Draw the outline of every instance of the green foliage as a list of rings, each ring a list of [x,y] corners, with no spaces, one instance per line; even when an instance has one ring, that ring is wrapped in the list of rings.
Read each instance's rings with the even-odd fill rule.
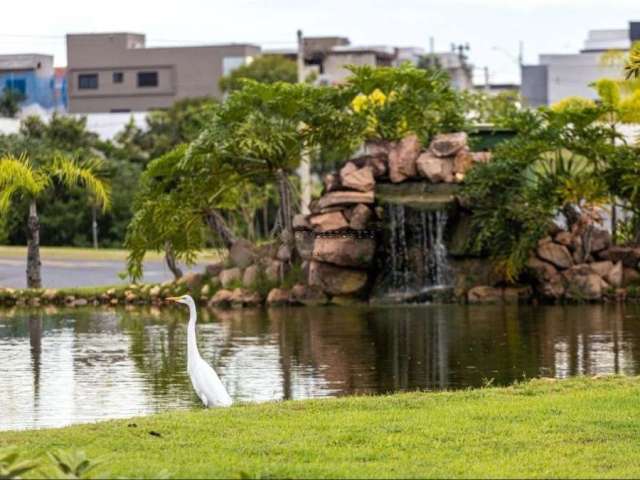
[[[596,122],[602,114],[601,107],[576,111],[571,110],[559,112],[551,110],[525,111],[514,118],[512,125],[518,132],[516,137],[499,145],[494,152],[492,161],[471,170],[465,179],[463,193],[472,209],[475,234],[472,247],[478,252],[489,252],[496,260],[498,269],[510,282],[517,278],[538,241],[547,233],[551,221],[569,205],[585,208],[604,202],[608,194],[608,186],[602,173],[615,151],[609,140],[612,134],[610,128]]]
[[[563,99],[551,105],[552,110],[559,113],[564,111],[571,112],[579,112],[585,109],[595,108],[596,104],[593,100],[583,97],[575,96],[571,96]]]
[[[464,111],[467,112],[469,120],[475,123],[489,123],[501,128],[508,125],[512,118],[520,111],[523,101],[518,92],[502,92],[495,95],[488,94],[484,92],[478,92],[469,90],[461,93],[461,99]]]
[[[260,83],[270,84],[280,82],[293,83],[297,83],[297,67],[296,62],[280,55],[264,55],[255,59],[250,63],[239,67],[235,69],[229,74],[221,78],[219,82],[220,89],[224,92],[231,92],[243,88],[243,79],[250,79]]]
[[[30,460],[21,460],[18,452],[15,448],[13,448],[0,450],[0,480],[19,480],[25,474],[37,467],[37,463]]]
[[[14,118],[20,109],[20,104],[25,100],[25,96],[19,91],[15,89],[11,88],[4,88],[0,96],[0,117]]]
[[[625,70],[627,79],[636,78],[640,77],[640,42],[635,42],[630,52],[625,66]]]
[[[375,139],[396,140],[411,132],[416,133],[425,145],[435,133],[461,130],[464,126],[464,111],[460,98],[452,88],[445,73],[438,71],[420,69],[405,63],[400,67],[382,67],[376,68],[368,66],[350,67],[352,74],[347,80],[345,90],[351,98],[353,111],[360,120],[363,133],[369,138]]]
[[[48,455],[55,469],[53,476],[56,478],[67,479],[87,479],[94,478],[93,471],[103,462],[90,460],[87,456],[84,451],[74,450],[69,452],[59,451],[49,452]]]

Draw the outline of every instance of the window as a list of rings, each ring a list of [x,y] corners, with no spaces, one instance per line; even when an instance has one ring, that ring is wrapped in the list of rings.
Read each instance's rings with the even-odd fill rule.
[[[80,74],[78,77],[78,89],[98,89],[98,74]]]
[[[154,72],[138,72],[137,77],[137,87],[154,87],[158,86],[158,72],[152,71]]]
[[[124,75],[124,73],[122,72],[113,72],[113,83],[123,83]]]
[[[5,85],[5,89],[15,91],[19,93],[24,96],[26,95],[26,79],[18,79],[12,78],[6,80]]]
[[[127,108],[115,108],[110,110],[111,113],[127,113],[131,112],[131,110]]]

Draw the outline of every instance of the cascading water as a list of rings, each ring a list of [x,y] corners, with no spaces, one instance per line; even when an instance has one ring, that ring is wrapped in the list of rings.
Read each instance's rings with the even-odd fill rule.
[[[385,264],[387,291],[405,294],[422,292],[436,288],[447,287],[452,283],[452,275],[447,256],[447,248],[445,242],[445,230],[447,225],[448,217],[446,210],[427,211],[409,208],[401,204],[386,204],[386,215],[389,220],[388,243],[388,251],[391,258]]]

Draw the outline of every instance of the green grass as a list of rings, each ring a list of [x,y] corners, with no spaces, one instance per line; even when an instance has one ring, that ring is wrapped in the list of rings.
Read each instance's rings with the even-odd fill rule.
[[[107,460],[101,471],[113,476],[149,477],[164,471],[175,477],[457,477],[640,477],[640,378],[608,377],[600,379],[579,378],[565,381],[536,380],[507,388],[489,388],[456,392],[400,394],[380,397],[361,397],[234,406],[230,409],[175,412],[139,418],[48,430],[0,433],[0,446],[15,445],[36,457],[53,448],[82,448],[91,458],[106,456]],[[161,437],[150,435],[151,431],[160,433]]]
[[[41,258],[48,260],[102,260],[125,261],[129,251],[122,249],[101,249],[68,247],[40,247]],[[0,246],[0,258],[10,258],[21,259],[26,258],[26,246]],[[221,252],[216,250],[208,250],[199,254],[197,261],[217,261],[221,259]],[[164,259],[163,255],[157,252],[148,252],[146,259],[159,261]]]

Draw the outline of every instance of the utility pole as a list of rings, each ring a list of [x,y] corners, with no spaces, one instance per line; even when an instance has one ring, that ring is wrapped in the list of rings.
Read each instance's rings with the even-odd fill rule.
[[[301,154],[301,162],[298,170],[298,174],[300,178],[301,186],[301,213],[306,215],[310,213],[309,206],[311,199],[312,188],[311,183],[311,177],[310,160],[307,152],[304,150]],[[297,77],[298,83],[304,83],[304,47],[303,34],[302,30],[297,30]]]
[[[485,65],[484,70],[484,84],[485,92],[488,93],[490,92],[490,80],[489,67]]]

